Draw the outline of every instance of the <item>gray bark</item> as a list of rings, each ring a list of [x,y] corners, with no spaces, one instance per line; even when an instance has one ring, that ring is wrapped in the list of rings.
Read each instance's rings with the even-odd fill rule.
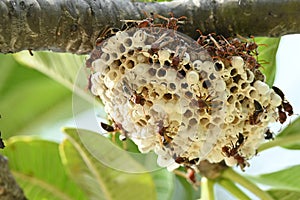
[[[26,200],[26,197],[25,197],[23,192],[19,186],[17,184],[10,171],[9,170],[7,159],[1,155],[0,156],[0,199],[3,200]]]
[[[168,12],[172,11],[176,17],[183,16],[188,16],[188,21],[181,29],[182,32],[189,35],[194,38],[197,38],[197,34],[196,29],[200,29],[204,33],[214,32],[226,36],[231,36],[237,33],[244,36],[252,35],[257,36],[266,36],[277,37],[287,34],[300,33],[300,1],[294,0],[223,0],[225,1],[217,0],[213,1],[207,0],[179,0],[174,2],[156,3],[150,3],[132,2],[128,0],[50,0],[0,0],[0,53],[11,53],[20,51],[25,49],[38,50],[50,50],[60,52],[70,52],[80,54],[84,54],[89,53],[92,49],[96,38],[106,26],[115,27],[121,27],[120,19],[141,19],[145,18],[143,11],[157,13],[168,17]]]
[[[226,36],[230,36],[236,33],[245,36],[251,35],[258,36],[270,36],[275,37],[287,34],[296,33],[300,33],[300,1],[268,0],[241,0],[225,1],[221,4],[219,1],[199,0],[194,0],[159,3],[148,3],[134,2],[127,0],[67,0],[63,1],[57,0],[0,0],[0,53],[14,53],[25,49],[38,50],[50,50],[60,52],[68,52],[80,54],[84,54],[88,53],[92,50],[95,40],[106,26],[113,27],[121,27],[120,19],[141,19],[145,18],[143,11],[157,13],[166,16],[171,11],[178,17],[183,15],[188,17],[188,22],[183,26],[181,31],[196,39],[197,36],[196,29],[200,29],[204,33],[214,32]]]

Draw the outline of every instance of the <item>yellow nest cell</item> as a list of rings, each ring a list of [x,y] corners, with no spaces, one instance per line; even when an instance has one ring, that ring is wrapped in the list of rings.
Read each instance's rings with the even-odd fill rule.
[[[219,162],[225,159],[228,165],[241,164],[240,156],[245,160],[244,167],[247,159],[254,155],[258,146],[263,140],[263,133],[268,124],[276,114],[274,110],[280,103],[280,97],[262,81],[255,80],[255,76],[241,57],[237,56],[231,56],[228,63],[221,60],[214,61],[207,51],[193,40],[173,30],[158,27],[132,28],[125,31],[121,31],[109,38],[97,47],[98,56],[94,56],[92,64],[91,90],[94,95],[100,96],[109,115],[116,124],[122,124],[122,131],[137,144],[141,152],[147,152],[152,150],[158,154],[158,164],[172,169],[193,159],[193,163],[206,159],[211,162]],[[255,137],[256,133],[261,137]],[[180,160],[186,161],[182,164]]]

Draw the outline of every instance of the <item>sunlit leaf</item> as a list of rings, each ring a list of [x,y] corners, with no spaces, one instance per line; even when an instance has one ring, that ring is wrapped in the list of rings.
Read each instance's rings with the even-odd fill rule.
[[[97,141],[95,144],[89,143],[99,149],[103,148],[103,143],[107,142],[107,138],[92,132],[84,130],[78,130],[69,128],[65,128],[64,131],[67,136],[66,140],[61,144],[60,149],[61,156],[64,164],[74,179],[88,195],[90,199],[100,200],[103,199],[112,199],[116,200],[121,199],[155,199],[156,195],[154,183],[149,173],[141,173],[137,174],[121,172],[108,166],[101,160],[96,159],[85,147],[90,144],[83,144],[81,140],[84,137],[92,137],[93,141]],[[108,152],[107,156],[113,160],[117,158],[121,165],[129,164],[133,167],[142,168],[137,163],[128,156],[126,156],[126,152],[122,151],[117,154],[115,153],[113,158]],[[103,151],[107,150],[105,147]]]
[[[266,174],[264,174],[257,176],[249,176],[249,179],[251,179],[257,182],[267,185],[271,186],[274,189],[279,189],[284,190],[295,191],[300,192],[300,176],[297,175],[300,173],[300,164],[296,166],[290,167],[286,169]]]
[[[23,51],[13,55],[19,62],[23,64],[31,67],[43,73],[66,86],[67,87],[72,90],[73,84],[77,78],[77,74],[80,68],[84,66],[84,61],[86,56],[81,56],[73,54],[67,53],[43,52],[34,52],[34,56],[30,56],[27,51]]]
[[[83,200],[87,199],[82,191],[65,172],[64,166],[63,166],[59,155],[58,144],[53,142],[27,136],[17,136],[9,139],[6,143],[6,148],[2,151],[4,155],[8,157],[10,169],[23,190],[24,190],[25,194],[28,199],[40,199],[63,200],[68,200],[79,199]]]
[[[290,144],[288,145],[281,145],[282,147],[290,149],[300,149],[300,118],[298,118],[290,124],[279,134],[277,136],[278,139],[286,140],[289,142],[290,140]]]
[[[299,200],[300,198],[300,192],[291,191],[285,190],[269,190],[268,193],[276,200]]]
[[[23,51],[13,55],[20,63],[21,63],[31,67],[41,72],[67,87],[72,91],[77,94],[91,102],[94,102],[94,97],[87,91],[89,73],[85,67],[85,60],[87,56],[81,56],[69,53],[42,52],[34,52],[34,56],[30,56],[27,51]]]
[[[259,46],[258,51],[259,51],[258,60],[262,65],[261,69],[266,76],[266,83],[270,86],[272,86],[275,79],[276,69],[276,55],[280,40],[280,38],[259,37],[257,37],[256,39],[255,37],[255,42],[260,45]]]
[[[16,62],[11,55],[0,55],[1,62],[0,65],[1,70],[0,77],[0,94],[1,98],[0,105],[0,113],[2,117],[0,124],[3,138],[7,138],[13,135],[22,134],[39,134],[41,129],[45,128],[51,124],[52,125],[59,120],[69,118],[72,114],[72,95],[70,91],[56,82],[35,70],[23,66]]]

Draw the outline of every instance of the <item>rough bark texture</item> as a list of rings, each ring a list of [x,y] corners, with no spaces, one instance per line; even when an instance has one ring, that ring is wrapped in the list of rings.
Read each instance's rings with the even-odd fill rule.
[[[189,20],[183,28],[183,32],[195,38],[198,34],[194,31],[199,28],[203,33],[213,32],[227,36],[237,33],[244,36],[252,35],[257,36],[279,36],[292,33],[300,33],[300,1],[293,0],[259,0],[226,0],[222,1],[198,0],[179,0],[174,2],[156,3],[150,3],[132,2],[128,0],[50,0],[0,0],[0,53],[11,53],[20,51],[25,49],[40,50],[51,50],[61,52],[70,52],[80,54],[85,54],[90,52],[93,47],[94,41],[102,30],[107,26],[121,27],[120,19],[141,19],[145,17],[142,11],[158,13],[165,16],[171,11],[177,16],[187,16]]]
[[[3,200],[26,200],[26,197],[25,197],[23,192],[19,186],[17,184],[10,171],[9,170],[7,159],[1,155],[0,156],[0,199]]]

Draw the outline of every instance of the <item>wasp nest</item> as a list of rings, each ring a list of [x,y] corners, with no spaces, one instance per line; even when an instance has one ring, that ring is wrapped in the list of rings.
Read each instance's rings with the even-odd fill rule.
[[[269,123],[277,121],[278,115],[276,110],[282,103],[282,98],[264,82],[264,76],[252,65],[246,62],[248,58],[245,54],[235,54],[225,55],[228,51],[222,54],[221,47],[213,37],[201,39],[197,42],[182,35],[172,29],[151,27],[147,28],[133,28],[119,32],[98,44],[87,63],[92,70],[91,81],[91,90],[93,94],[100,97],[105,106],[105,110],[121,133],[135,142],[141,152],[146,153],[152,150],[158,155],[158,165],[172,169],[182,165],[193,165],[205,159],[213,163],[224,161],[230,166],[237,164],[244,168],[247,164],[247,160],[255,154],[258,147],[264,140],[264,134]],[[214,50],[202,47],[207,39],[213,43]]]

